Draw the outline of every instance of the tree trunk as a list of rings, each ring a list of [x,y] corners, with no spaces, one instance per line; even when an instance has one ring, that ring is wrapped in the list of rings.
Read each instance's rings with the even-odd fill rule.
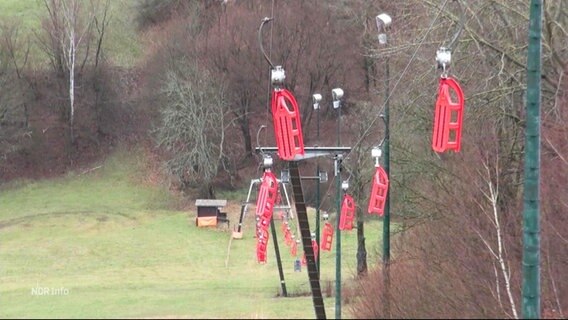
[[[70,137],[71,145],[73,146],[75,142],[74,131],[74,115],[75,111],[74,98],[75,76],[75,66],[76,50],[75,37],[74,22],[75,18],[73,15],[73,24],[69,31],[69,58],[69,90],[70,112]]]
[[[249,158],[253,155],[252,142],[252,138],[250,132],[249,124],[249,120],[247,115],[243,115],[239,121],[244,142],[245,148],[245,158]]]
[[[74,60],[71,68],[70,71],[69,96],[70,100],[70,139],[72,146],[75,142],[74,135],[74,111],[75,113],[74,104]]]
[[[357,276],[363,276],[367,274],[367,253],[365,243],[364,230],[364,226],[363,215],[361,210],[357,210],[358,217],[357,218],[357,244],[358,242],[357,251]]]

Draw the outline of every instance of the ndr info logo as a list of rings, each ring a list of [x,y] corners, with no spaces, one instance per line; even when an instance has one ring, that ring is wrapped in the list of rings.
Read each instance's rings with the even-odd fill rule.
[[[31,295],[34,296],[65,296],[69,295],[70,292],[68,288],[62,287],[42,287],[38,285],[35,286],[37,287],[32,287],[31,290]]]

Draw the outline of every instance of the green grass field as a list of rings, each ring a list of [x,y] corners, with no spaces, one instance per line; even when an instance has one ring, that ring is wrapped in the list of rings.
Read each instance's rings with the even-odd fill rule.
[[[272,247],[267,265],[257,265],[255,257],[255,241],[252,236],[252,220],[248,220],[243,240],[232,240],[229,261],[225,267],[230,236],[229,230],[196,228],[193,221],[194,212],[171,211],[172,196],[157,187],[143,181],[143,157],[134,157],[132,152],[118,152],[104,162],[102,168],[84,175],[70,173],[67,177],[46,181],[13,183],[0,189],[0,318],[34,318],[38,317],[61,318],[159,317],[224,318],[314,318],[311,296],[276,298],[279,288],[278,272]],[[306,271],[293,272],[293,259],[280,241],[288,290],[292,294],[305,294],[310,291]],[[355,270],[355,231],[343,235],[343,278],[347,283]],[[372,221],[366,229],[370,262],[377,259],[377,249],[380,224]],[[334,279],[334,254],[325,252],[322,257],[322,288]],[[333,317],[333,296],[325,299],[328,316]],[[48,294],[40,295],[38,288],[48,288]]]
[[[107,30],[108,32],[103,43],[107,58],[111,60],[112,64],[126,67],[133,66],[142,53],[142,48],[136,28],[134,6],[137,0],[110,0],[109,14],[110,22]],[[38,45],[38,36],[43,36],[41,28],[41,21],[46,17],[47,13],[43,0],[0,0],[0,19],[6,22],[10,21],[17,24],[20,29],[20,42],[23,43],[27,38],[30,42],[30,61],[33,65],[42,68],[46,66],[47,58]]]

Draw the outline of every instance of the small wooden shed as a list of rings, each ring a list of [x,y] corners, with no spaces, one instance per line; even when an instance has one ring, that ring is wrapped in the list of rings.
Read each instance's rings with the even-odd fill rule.
[[[222,212],[221,209],[227,205],[227,200],[217,199],[197,199],[195,203],[197,210],[196,224],[198,227],[211,226],[215,226],[221,222],[229,222],[226,212]]]

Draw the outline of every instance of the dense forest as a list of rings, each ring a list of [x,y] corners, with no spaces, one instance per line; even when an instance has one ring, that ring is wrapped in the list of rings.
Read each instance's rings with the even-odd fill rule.
[[[520,318],[521,297],[523,181],[525,139],[529,2],[518,0],[460,0],[464,14],[460,16],[458,1],[412,0],[401,1],[245,0],[137,0],[137,32],[143,40],[143,52],[133,65],[123,66],[110,59],[105,45],[112,19],[108,0],[44,0],[40,28],[29,35],[22,33],[17,19],[3,19],[0,24],[0,183],[24,178],[35,179],[57,177],[109,154],[118,145],[143,145],[161,160],[169,188],[186,192],[188,197],[214,197],[217,190],[246,188],[258,165],[257,145],[274,145],[269,104],[269,68],[259,48],[258,30],[262,17],[275,18],[265,30],[263,42],[272,61],[286,69],[286,87],[295,93],[300,108],[306,145],[334,145],[338,118],[332,107],[331,90],[340,86],[344,91],[341,145],[354,147],[344,163],[353,196],[361,201],[357,213],[359,230],[363,229],[373,166],[370,149],[382,140],[386,131],[380,116],[388,100],[390,111],[390,201],[392,218],[400,225],[393,237],[393,254],[390,265],[390,289],[385,291],[382,270],[359,266],[359,281],[349,291],[353,313],[362,318]],[[568,311],[568,200],[568,76],[568,1],[543,1],[541,123],[541,279],[543,317],[565,317]],[[449,44],[460,24],[464,27],[454,43],[449,73],[461,83],[466,99],[461,152],[438,154],[431,149],[434,108],[440,74],[435,59],[437,48]],[[385,11],[392,17],[387,44],[380,44],[374,16]],[[316,138],[316,114],[312,106],[313,93],[322,93],[321,139]],[[359,250],[365,254],[365,238],[361,236]],[[375,299],[390,301],[388,310]],[[333,199],[323,203],[332,211]],[[307,198],[312,200],[314,191],[308,188]]]

